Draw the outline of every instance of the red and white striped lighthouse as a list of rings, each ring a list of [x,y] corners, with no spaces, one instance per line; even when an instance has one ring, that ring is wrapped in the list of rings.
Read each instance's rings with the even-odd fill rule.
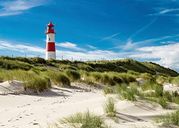
[[[51,22],[47,25],[46,38],[46,60],[55,59],[56,59],[56,55],[55,40],[55,33],[54,26],[52,22]]]

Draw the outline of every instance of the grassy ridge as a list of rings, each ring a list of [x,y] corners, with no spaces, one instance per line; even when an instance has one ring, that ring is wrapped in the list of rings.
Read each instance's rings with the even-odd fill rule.
[[[61,60],[55,60],[47,61],[42,58],[25,58],[19,57],[15,58],[7,57],[0,57],[0,81],[4,81],[6,80],[10,81],[15,80],[19,80],[24,82],[24,89],[33,89],[37,92],[39,92],[49,88],[53,84],[60,86],[66,87],[70,87],[71,83],[77,81],[84,82],[95,85],[98,84],[102,84],[108,86],[114,86],[124,84],[128,85],[133,82],[137,82],[137,78],[141,78],[152,81],[157,81],[163,83],[167,81],[170,81],[176,84],[179,83],[178,77],[172,77],[174,76],[178,76],[178,73],[170,69],[168,69],[156,64],[147,62],[140,62],[133,60],[129,59],[110,61],[98,61],[82,62],[76,61],[72,62],[67,60],[59,61]],[[106,88],[105,93],[107,93],[112,90],[110,88]],[[129,92],[133,95],[133,87]],[[122,93],[124,97],[128,96],[124,93]],[[129,98],[134,98],[133,96]]]
[[[94,72],[92,71],[99,72],[124,72],[133,71],[141,73],[147,73],[155,75],[158,74],[162,74],[170,76],[178,76],[178,74],[176,71],[166,68],[163,67],[157,64],[149,62],[139,62],[131,59],[127,59],[110,61],[98,61],[82,62],[76,61],[72,62],[67,60],[62,60],[64,61],[57,60],[47,61],[41,58],[25,58],[19,57],[15,58],[7,57],[0,57],[0,68],[5,69],[17,69],[28,70],[34,68],[35,65],[35,67],[52,68],[58,68],[62,70],[66,69],[81,70],[89,71]]]

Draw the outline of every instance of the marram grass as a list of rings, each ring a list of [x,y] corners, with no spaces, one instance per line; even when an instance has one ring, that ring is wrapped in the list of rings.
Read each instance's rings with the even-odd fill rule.
[[[103,119],[101,117],[89,112],[88,110],[87,112],[83,113],[77,113],[71,116],[64,118],[61,120],[60,119],[60,123],[68,125],[72,127],[73,128],[108,128],[105,124]]]
[[[107,116],[111,117],[115,117],[116,115],[116,110],[115,103],[114,99],[110,97],[111,98],[108,98],[104,106],[104,110],[107,115]]]

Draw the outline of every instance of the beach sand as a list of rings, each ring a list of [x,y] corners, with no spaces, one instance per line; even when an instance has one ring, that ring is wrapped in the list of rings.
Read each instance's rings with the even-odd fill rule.
[[[89,111],[105,117],[105,122],[113,128],[159,128],[153,120],[153,118],[165,113],[171,112],[171,110],[166,110],[162,109],[159,105],[149,103],[142,101],[134,102],[118,100],[116,99],[116,105],[117,111],[118,123],[111,119],[104,116],[105,115],[103,109],[104,104],[108,96],[114,97],[114,95],[104,96],[103,92],[97,89],[93,89],[89,90],[90,89],[76,87],[72,89],[54,87],[50,90],[42,93],[38,95],[26,95],[24,94],[14,95],[12,90],[7,93],[7,90],[1,87],[0,92],[4,95],[0,95],[0,128],[47,128],[47,126],[56,122],[60,119],[78,112],[84,112]],[[7,86],[4,84],[10,84],[7,82],[0,85]],[[6,94],[1,92],[6,90]]]

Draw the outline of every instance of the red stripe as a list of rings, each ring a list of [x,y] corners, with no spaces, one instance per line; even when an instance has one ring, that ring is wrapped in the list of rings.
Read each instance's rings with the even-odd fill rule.
[[[53,42],[48,42],[47,47],[47,51],[55,51],[55,43]]]
[[[55,33],[56,32],[52,29],[48,29],[46,33],[47,34],[51,33]]]

